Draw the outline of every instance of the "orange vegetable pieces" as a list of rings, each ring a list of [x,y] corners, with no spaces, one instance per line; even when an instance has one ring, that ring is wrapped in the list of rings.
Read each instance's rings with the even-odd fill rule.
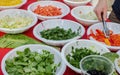
[[[88,36],[90,37],[91,36],[98,41],[103,42],[107,45],[112,46],[120,46],[120,34],[113,34],[113,31],[110,30],[110,37],[108,38],[105,37],[103,32],[101,30],[97,29],[96,30],[96,34],[94,34],[92,30],[90,32],[92,33]]]
[[[115,35],[111,35],[110,38],[112,41],[112,46],[120,46],[120,34],[113,34]]]
[[[105,44],[111,46],[111,41],[110,43],[109,39],[105,38],[104,40]]]
[[[113,33],[113,31],[111,30],[109,30],[110,35],[114,34]]]
[[[51,5],[46,6],[42,6],[38,5],[37,7],[33,12],[40,15],[45,16],[57,16],[62,14],[61,9]]]
[[[97,29],[96,30],[97,34],[103,36],[104,36],[104,34],[101,30]]]
[[[92,33],[88,35],[88,39],[91,35],[94,39],[95,37],[96,39],[96,37],[92,30],[90,30],[90,33]]]

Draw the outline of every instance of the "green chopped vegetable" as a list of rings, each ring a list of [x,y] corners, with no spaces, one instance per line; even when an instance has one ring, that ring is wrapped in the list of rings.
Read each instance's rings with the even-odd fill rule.
[[[66,56],[67,59],[69,63],[77,68],[80,68],[79,65],[80,60],[84,57],[90,55],[99,55],[99,53],[95,52],[94,53],[91,49],[83,48],[76,48],[72,47],[72,49],[71,53]]]
[[[108,58],[109,59],[114,63],[115,59],[120,57],[119,56],[117,53],[109,52],[108,52],[101,55],[104,56]]]
[[[118,75],[118,74],[115,70],[112,75]]]
[[[64,40],[72,38],[79,35],[78,34],[78,33],[72,31],[71,29],[65,30],[64,29],[57,26],[56,28],[44,30],[40,32],[41,36],[44,38],[51,40]]]
[[[8,72],[9,75],[55,75],[55,74],[57,67],[61,66],[60,65],[60,62],[59,64],[55,64],[54,61],[54,54],[51,54],[49,51],[45,50],[42,51],[42,54],[40,54],[36,52],[31,52],[29,48],[26,48],[23,52],[21,51],[17,51],[17,54],[18,56],[11,59],[8,59],[4,62],[6,63],[6,67],[5,67],[7,72]]]

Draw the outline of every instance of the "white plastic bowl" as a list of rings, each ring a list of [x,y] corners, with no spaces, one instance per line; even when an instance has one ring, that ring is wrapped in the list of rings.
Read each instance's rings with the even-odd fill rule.
[[[24,5],[27,1],[28,0],[22,0],[22,3],[18,4],[19,5],[9,6],[0,6],[0,10],[11,9],[19,8]]]
[[[22,51],[26,48],[31,48],[29,49],[33,52],[36,52],[41,53],[43,49],[44,50],[50,51],[50,53],[54,54],[54,61],[57,65],[60,61],[61,63],[60,67],[57,68],[56,73],[55,75],[63,75],[66,69],[66,66],[62,60],[60,53],[58,50],[52,47],[44,45],[34,44],[29,44],[31,45],[26,45],[18,47],[12,50],[5,55],[2,60],[1,64],[1,68],[4,75],[8,75],[7,71],[6,73],[5,65],[6,67],[5,61],[8,59],[12,58],[16,56],[16,51]]]
[[[107,23],[108,26],[107,26],[109,30],[112,30],[114,34],[120,34],[120,24],[116,23],[108,22]],[[94,30],[98,29],[102,31],[103,31],[103,27],[102,23],[97,23],[89,27],[87,31],[87,35],[89,35],[91,30],[95,33],[96,31]],[[103,43],[102,44],[108,48],[113,51],[114,50],[115,51],[120,49],[120,46],[109,46]],[[88,38],[91,40],[93,40],[98,41],[96,40],[92,37]],[[101,43],[101,42],[100,41],[100,43]]]
[[[61,50],[62,52],[61,52],[61,56],[63,60],[68,67],[71,68],[74,71],[78,73],[83,73],[81,72],[81,69],[79,69],[73,66],[67,61],[67,59],[66,59],[66,55],[70,54],[72,50],[72,47],[74,47],[74,48],[84,48],[84,47],[89,49],[92,49],[93,51],[95,50],[95,53],[96,51],[99,52],[100,54],[106,53],[106,52],[110,52],[109,49],[107,49],[105,46],[99,43],[91,40],[85,40],[86,39],[76,40],[76,41],[73,41],[68,43],[62,48],[62,50]],[[93,49],[95,49],[93,50]]]
[[[89,12],[93,11],[91,12],[95,12],[93,10],[95,9],[91,6],[79,6],[77,7],[76,7],[71,10],[71,14],[77,21],[86,26],[89,26],[95,23],[99,22],[99,20],[91,20],[85,19],[80,17],[80,15],[89,13]],[[87,16],[88,15],[86,15],[86,16]]]
[[[51,20],[47,20],[40,23],[34,28],[33,33],[36,38],[46,43],[47,44],[57,46],[62,46],[69,42],[77,39],[82,37],[84,35],[85,31],[84,27],[80,24],[76,22],[70,20],[60,19],[55,19]],[[74,32],[80,32],[79,35],[73,38],[66,40],[57,40],[59,41],[55,40],[50,40],[46,39],[41,36],[40,32],[47,29],[51,29],[57,27],[57,26],[66,30],[70,29]]]
[[[5,33],[14,34],[21,33],[27,30],[36,24],[37,20],[38,20],[36,16],[33,14],[25,10],[19,9],[6,9],[8,10],[4,10],[0,12],[0,18],[1,18],[8,15],[10,16],[14,16],[17,15],[30,17],[30,18],[34,20],[30,23],[32,24],[27,25],[24,27],[11,29],[9,28],[0,28],[0,31]]]
[[[78,6],[85,5],[91,1],[91,0],[78,1],[70,0],[63,0],[66,4],[73,7]]]
[[[29,11],[35,14],[38,18],[38,19],[42,20],[55,19],[61,18],[65,16],[70,12],[70,8],[68,6],[61,2],[55,1],[37,1],[39,2],[35,2],[29,5],[28,7],[28,11]],[[45,16],[39,15],[33,12],[38,5],[42,6],[46,6],[50,5],[54,6],[58,8],[62,8],[61,9],[62,14],[57,16]]]

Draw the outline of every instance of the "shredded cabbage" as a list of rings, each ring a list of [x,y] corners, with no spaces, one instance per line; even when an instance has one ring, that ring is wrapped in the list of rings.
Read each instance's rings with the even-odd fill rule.
[[[29,17],[25,16],[15,15],[13,16],[7,15],[1,18],[0,19],[0,28],[8,28],[12,29],[24,27],[32,23],[33,19]]]
[[[90,11],[90,12],[83,14],[80,15],[81,18],[89,20],[97,20],[98,19],[96,15],[93,11]]]

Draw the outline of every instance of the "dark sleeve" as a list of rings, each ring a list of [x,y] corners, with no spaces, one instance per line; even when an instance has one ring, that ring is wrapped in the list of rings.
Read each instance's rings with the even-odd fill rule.
[[[120,20],[120,0],[115,0],[115,1],[112,7],[115,14],[118,19]]]

